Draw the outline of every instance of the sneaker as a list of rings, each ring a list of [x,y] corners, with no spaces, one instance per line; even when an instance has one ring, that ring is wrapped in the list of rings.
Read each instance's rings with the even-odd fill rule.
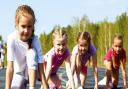
[[[78,89],[83,89],[83,87],[81,86],[79,86]]]
[[[2,67],[0,67],[0,70],[5,69]]]
[[[106,85],[106,78],[104,78],[98,82],[98,85]]]

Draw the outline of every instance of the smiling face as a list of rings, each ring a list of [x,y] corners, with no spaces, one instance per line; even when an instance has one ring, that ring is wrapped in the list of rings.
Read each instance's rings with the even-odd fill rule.
[[[32,16],[27,15],[29,16],[20,16],[19,21],[19,22],[16,26],[16,27],[18,31],[18,35],[20,38],[20,40],[24,41],[28,41],[31,37],[33,33],[34,29],[34,26],[33,21],[31,17]]]
[[[118,54],[122,51],[123,47],[123,43],[121,39],[115,38],[114,39],[112,46],[114,50],[116,53],[117,54]]]
[[[89,33],[85,31],[86,32],[80,32],[78,33],[77,42],[78,46],[78,50],[80,54],[84,54],[88,51],[90,43],[91,43],[91,38]]]
[[[36,20],[35,15],[33,10],[30,6],[26,5],[22,5],[18,7],[16,11],[15,20],[15,26],[18,32],[18,38],[20,38],[20,40],[24,41],[28,41],[31,37],[33,33],[34,35],[34,25]]]
[[[78,45],[79,53],[81,54],[85,54],[88,50],[89,46],[89,42],[88,44],[87,40],[81,39],[78,40]]]
[[[63,55],[63,54],[67,48],[67,40],[64,38],[62,38],[56,37],[53,42],[53,44],[55,51],[57,55]]]

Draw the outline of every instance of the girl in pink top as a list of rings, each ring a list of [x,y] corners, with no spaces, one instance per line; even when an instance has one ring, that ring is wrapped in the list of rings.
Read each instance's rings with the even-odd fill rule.
[[[89,63],[91,58],[92,60],[93,69],[94,73],[95,81],[94,89],[98,89],[98,77],[97,64],[97,60],[96,51],[95,47],[91,44],[91,38],[89,33],[87,32],[79,32],[77,39],[77,44],[73,49],[72,55],[71,58],[71,68],[74,75],[74,79],[75,79],[77,80],[74,80],[78,82],[75,82],[76,86],[76,89],[78,89],[78,86],[81,89],[84,89],[85,82],[87,74],[87,67],[88,61]],[[81,88],[80,87],[81,85]]]
[[[70,64],[70,54],[67,48],[67,35],[64,30],[59,27],[56,27],[52,35],[53,37],[53,48],[47,53],[46,54],[44,58],[45,62],[45,70],[44,68],[45,72],[46,79],[48,82],[49,88],[52,89],[62,89],[61,81],[58,76],[57,73],[57,71],[62,63],[65,61],[66,71],[67,71],[67,75],[70,81],[71,81],[72,89],[74,89],[74,83],[71,71]]]
[[[112,89],[116,89],[118,84],[119,76],[119,69],[120,65],[121,65],[123,80],[123,86],[124,88],[122,89],[126,89],[126,53],[124,49],[123,48],[123,39],[121,35],[120,34],[116,34],[114,37],[112,45],[112,48],[109,49],[105,56],[104,61],[105,66],[106,70],[106,77],[104,79],[106,78],[106,89],[110,89],[108,88],[112,87]],[[110,81],[112,81],[112,86],[109,85]]]

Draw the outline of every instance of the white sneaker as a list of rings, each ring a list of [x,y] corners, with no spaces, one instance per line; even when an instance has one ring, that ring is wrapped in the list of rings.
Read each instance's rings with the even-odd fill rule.
[[[77,88],[79,89],[83,89],[83,87],[81,86],[79,87]]]
[[[106,85],[106,78],[103,78],[103,79],[99,81],[98,85],[102,85],[102,86]],[[112,89],[113,86],[112,81],[109,81],[109,85]]]
[[[98,85],[106,85],[106,78],[104,78],[98,82]]]
[[[5,69],[2,67],[0,67],[0,70]]]

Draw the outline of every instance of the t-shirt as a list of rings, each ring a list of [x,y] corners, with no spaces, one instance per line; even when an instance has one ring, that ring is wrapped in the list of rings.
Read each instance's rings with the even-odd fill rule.
[[[64,55],[57,55],[53,47],[48,53],[46,53],[45,57],[44,55],[44,60],[47,64],[47,61],[49,57],[49,55],[52,59],[51,58],[52,62],[52,67],[51,74],[54,73],[56,73],[60,66],[64,61],[68,56],[69,58],[70,53],[69,53],[68,49],[62,54]]]
[[[17,31],[15,31],[8,36],[7,45],[7,60],[10,61],[14,61],[14,73],[19,73],[17,72],[23,73],[27,66],[26,57],[26,53],[28,49],[28,45],[27,42],[24,42],[17,38],[17,33],[18,35]],[[38,63],[42,63],[43,61],[42,50],[40,44],[40,42],[37,36],[34,36],[32,43],[33,48],[35,49],[37,54],[36,55],[37,61]]]
[[[87,63],[85,62],[89,61],[87,60],[91,58],[89,57],[92,56],[96,54],[96,48],[92,45],[90,45],[88,51],[84,54],[82,56],[82,63],[85,64]],[[73,48],[72,55],[77,55],[78,53],[78,45],[77,45]]]
[[[120,65],[120,59],[124,59],[122,60],[126,61],[126,51],[123,49],[119,54],[115,54],[117,53],[112,49],[114,48],[110,48],[106,54],[104,58],[104,60],[111,61],[113,57],[116,61],[115,60],[115,64],[116,62],[118,69]]]

